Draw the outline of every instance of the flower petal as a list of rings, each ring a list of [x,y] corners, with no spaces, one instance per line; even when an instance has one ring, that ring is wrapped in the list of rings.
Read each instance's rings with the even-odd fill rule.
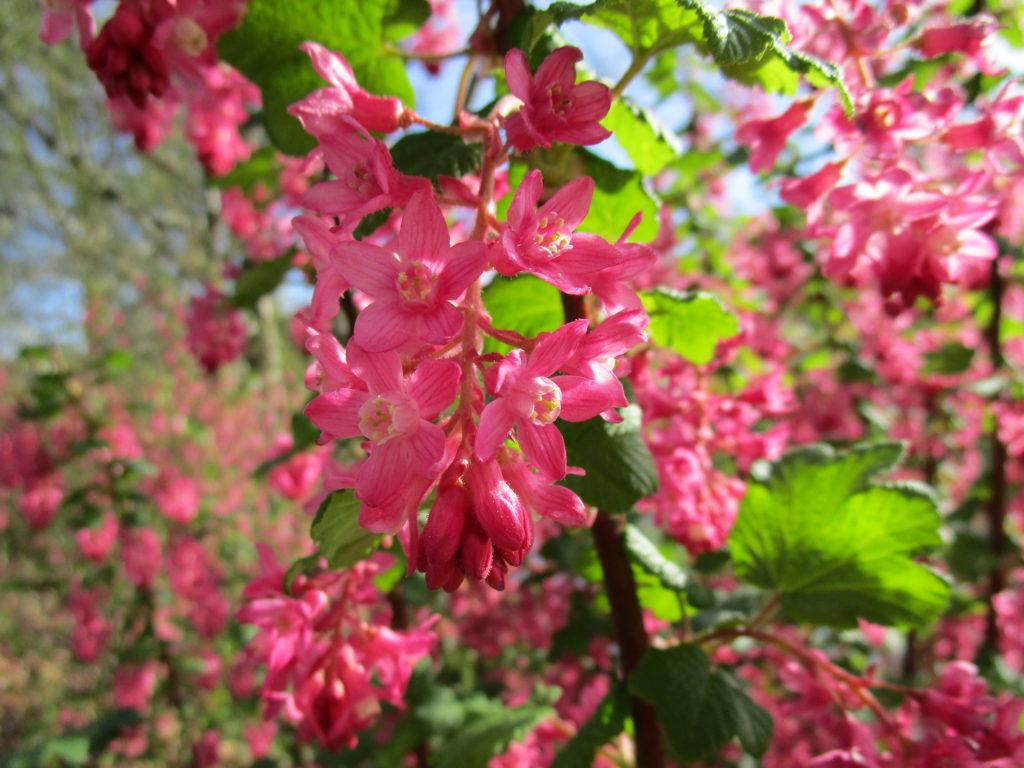
[[[397,295],[397,277],[399,270],[399,263],[394,255],[375,245],[354,241],[348,241],[336,245],[333,263],[342,275],[356,288],[374,298],[383,298]]]
[[[609,409],[628,405],[621,382],[611,374],[600,380],[576,376],[558,376],[553,379],[562,391],[560,418],[570,422],[581,422],[597,416]]]
[[[460,243],[451,248],[448,259],[444,265],[440,274],[437,287],[437,293],[440,298],[453,300],[459,297],[473,282],[479,278],[487,264],[487,250],[485,244],[477,240]]]
[[[575,230],[587,215],[591,204],[595,183],[591,177],[584,176],[567,183],[554,194],[540,209],[539,216],[559,217],[565,220],[566,226],[571,230]]]
[[[536,206],[543,189],[543,180],[541,171],[534,169],[527,174],[516,191],[508,211],[507,221],[509,229],[516,234],[521,230],[531,225],[536,227]]]
[[[348,364],[353,373],[359,378],[366,383],[371,393],[378,394],[401,391],[403,384],[403,374],[400,356],[395,352],[376,352],[368,351],[358,343],[350,343],[346,351]]]
[[[410,469],[413,473],[423,477],[432,478],[440,473],[445,455],[445,433],[441,427],[428,421],[421,421],[419,428],[411,435],[406,440],[410,450]]]
[[[524,102],[529,101],[532,76],[525,54],[520,49],[511,49],[505,56],[505,67],[506,81],[512,94]]]
[[[535,376],[549,376],[574,354],[587,331],[588,323],[584,318],[566,324],[552,332],[541,334],[527,362],[525,373]]]
[[[413,319],[402,312],[396,303],[388,301],[375,301],[362,310],[357,317],[354,330],[354,340],[370,352],[386,352],[399,348],[410,338],[416,327]]]
[[[425,191],[414,193],[404,211],[398,239],[398,249],[404,263],[415,259],[434,264],[444,261],[450,247],[449,233],[442,211],[434,199],[433,193]]]
[[[421,321],[422,339],[430,343],[437,344],[444,344],[456,336],[462,327],[463,323],[463,315],[450,302],[444,301],[437,306],[433,311],[421,314],[417,317]]]
[[[555,84],[559,84],[566,88],[572,87],[576,79],[575,64],[583,58],[582,52],[577,47],[566,46],[557,49],[547,56],[538,68],[534,78],[534,86],[541,91],[546,91]]]
[[[411,448],[408,441],[400,439],[393,439],[386,442],[374,445],[371,454],[361,466],[356,479],[356,493],[365,504],[375,507],[382,507],[401,493],[412,473]]]
[[[475,450],[477,455],[481,460],[486,461],[493,459],[498,450],[504,442],[514,423],[514,416],[505,398],[498,398],[486,405],[481,415],[475,442]]]
[[[431,421],[436,418],[439,413],[452,404],[457,394],[461,376],[460,366],[453,360],[426,360],[418,366],[410,379],[407,391],[418,405],[422,418]]]
[[[566,447],[561,433],[554,424],[537,425],[525,420],[520,420],[517,425],[517,438],[528,461],[539,470],[541,475],[548,481],[561,480],[565,475],[567,470]]]
[[[362,434],[359,424],[359,410],[368,398],[368,393],[351,389],[338,389],[318,395],[307,405],[304,411],[308,418],[327,435],[333,438],[352,438]]]

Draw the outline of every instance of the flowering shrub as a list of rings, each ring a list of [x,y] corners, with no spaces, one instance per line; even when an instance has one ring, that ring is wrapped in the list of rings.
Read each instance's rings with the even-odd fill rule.
[[[125,0],[44,2],[41,39],[77,42],[107,96],[114,127],[151,152],[181,112],[218,216],[241,254],[152,329],[165,343],[159,365],[143,366],[111,339],[82,353],[25,350],[0,439],[0,477],[11,574],[53,570],[74,658],[94,675],[86,707],[71,704],[12,753],[15,765],[104,764],[523,766],[1010,766],[1024,764],[1018,607],[1024,598],[1018,543],[1023,503],[1021,208],[1024,173],[1018,7],[989,3],[756,2],[723,11],[697,0],[490,3],[471,16],[449,1]],[[308,302],[289,320],[290,348],[275,325],[273,294],[287,277],[305,282]]]

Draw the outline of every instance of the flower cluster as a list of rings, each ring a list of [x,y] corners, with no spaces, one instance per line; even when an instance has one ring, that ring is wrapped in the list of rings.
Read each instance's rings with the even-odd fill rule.
[[[414,664],[431,650],[434,643],[431,618],[412,630],[397,631],[388,627],[389,611],[380,605],[381,596],[372,582],[380,567],[368,560],[344,572],[297,576],[286,593],[284,569],[278,566],[268,548],[262,547],[260,575],[247,585],[239,620],[257,627],[257,633],[245,651],[250,659],[267,667],[261,693],[269,718],[280,713],[296,725],[300,736],[331,749],[355,745],[357,734],[379,715],[382,701],[402,708],[404,694]]]
[[[325,164],[336,178],[313,186],[302,200],[316,215],[295,220],[319,271],[307,346],[318,367],[306,378],[318,393],[305,411],[327,440],[359,439],[368,455],[352,469],[350,484],[362,504],[360,522],[372,531],[403,534],[411,561],[426,573],[428,586],[454,591],[466,577],[502,589],[509,567],[520,565],[532,546],[535,513],[574,526],[588,518],[581,499],[557,483],[570,471],[558,420],[578,422],[604,415],[612,420],[627,401],[614,371],[616,359],[645,340],[646,317],[622,277],[655,256],[641,247],[576,231],[589,209],[594,182],[584,177],[546,195],[540,171],[531,172],[513,197],[506,225],[493,218],[496,173],[509,152],[561,142],[595,143],[608,135],[597,123],[609,107],[608,89],[594,81],[575,85],[576,49],[558,49],[532,77],[519,51],[509,53],[505,69],[521,107],[505,120],[500,111],[474,125],[483,143],[485,169],[476,189],[449,179],[443,199],[456,219],[465,207],[477,215],[470,237],[454,244],[445,212],[430,181],[397,172],[386,145],[370,134],[421,120],[395,99],[372,97],[361,90],[344,58],[311,43],[305,47],[328,86],[291,108],[318,142]],[[594,329],[582,318],[530,339],[492,327],[480,300],[481,278],[490,267],[505,275],[534,274],[569,294],[596,294],[607,315]],[[360,309],[346,348],[321,330],[346,289],[355,291]],[[385,208],[392,210],[390,225],[361,241],[351,235],[363,216]],[[482,353],[484,334],[518,347],[505,355]],[[415,513],[431,491],[435,497],[422,533]]]

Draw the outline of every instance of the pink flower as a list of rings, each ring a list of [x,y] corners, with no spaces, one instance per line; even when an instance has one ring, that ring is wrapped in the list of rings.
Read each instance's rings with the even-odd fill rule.
[[[111,630],[111,624],[101,613],[107,598],[106,595],[100,588],[82,589],[79,583],[73,583],[68,598],[68,608],[75,622],[70,642],[72,653],[81,661],[94,661],[104,652]]]
[[[474,240],[451,246],[448,229],[440,208],[428,192],[419,192],[413,197],[405,211],[399,234],[397,255],[370,244],[352,240],[336,246],[336,268],[349,283],[373,299],[360,313],[356,321],[354,337],[356,342],[370,352],[383,352],[422,342],[441,345],[453,338],[462,327],[463,317],[453,303],[481,274],[486,264],[486,249],[481,241]]]
[[[560,417],[568,421],[583,421],[611,408],[627,404],[619,384],[617,392],[603,390],[597,398],[589,379],[579,376],[551,376],[572,360],[587,332],[587,320],[576,320],[553,332],[540,335],[532,351],[528,355],[521,350],[514,350],[499,363],[488,370],[485,379],[495,399],[486,405],[481,415],[475,446],[477,457],[486,463],[492,460],[514,426],[518,441],[528,461],[549,481],[560,479],[567,473],[564,439],[554,422]]]
[[[418,53],[443,55],[455,50],[459,46],[460,34],[457,11],[453,0],[430,0],[431,15],[413,37],[412,50]],[[423,62],[429,73],[435,75],[439,74],[441,62],[428,60]]]
[[[789,136],[806,122],[808,112],[813,103],[809,100],[794,102],[782,115],[768,119],[757,119],[744,122],[737,128],[735,136],[737,142],[750,148],[749,167],[755,172],[768,171],[774,166],[778,156],[783,149]]]
[[[543,193],[543,179],[539,170],[529,172],[517,190],[508,211],[508,222],[494,257],[495,267],[503,274],[511,276],[524,271],[534,274],[566,292],[578,294],[587,292],[596,273],[618,262],[621,257],[616,248],[596,235],[575,232],[589,210],[595,182],[589,177],[582,177],[569,182],[538,208],[536,207]]]
[[[40,40],[49,45],[60,43],[67,39],[77,27],[80,43],[83,49],[88,46],[95,34],[95,23],[89,9],[92,0],[40,0],[43,14],[39,31]]]
[[[170,71],[165,56],[154,41],[155,20],[135,3],[122,3],[117,5],[113,16],[104,26],[97,37],[86,48],[87,64],[96,74],[111,99],[126,96],[138,109],[143,109],[151,96],[159,98],[165,95],[170,88]]]
[[[162,566],[161,542],[156,532],[145,527],[126,531],[122,537],[121,548],[121,559],[126,576],[131,583],[140,588],[151,587]]]
[[[519,49],[511,49],[505,57],[506,80],[512,93],[523,102],[523,108],[508,118],[506,127],[509,143],[522,152],[538,146],[550,148],[553,141],[581,145],[590,145],[598,143],[609,137],[611,133],[598,123],[607,114],[611,104],[610,90],[602,84],[592,81],[576,84],[575,64],[582,59],[582,51],[573,47],[562,47],[551,53],[532,76],[525,54]]]
[[[993,76],[1000,74],[1003,70],[993,58],[991,44],[999,29],[999,25],[991,17],[983,17],[969,22],[940,27],[932,27],[925,29],[915,43],[915,47],[928,59],[951,53],[962,53],[969,57],[982,74]]]
[[[353,371],[368,387],[368,391],[344,388],[326,392],[313,400],[306,408],[306,413],[327,439],[363,436],[370,442],[370,456],[360,465],[355,478],[356,495],[368,506],[382,507],[399,494],[412,476],[432,478],[440,471],[445,454],[445,433],[432,420],[454,400],[461,374],[458,364],[448,360],[432,360],[421,363],[409,379],[403,377],[401,358],[396,352],[370,353],[354,343],[348,346],[349,363]]]
[[[314,491],[323,471],[326,455],[319,451],[312,452],[306,451],[295,455],[286,461],[275,466],[268,475],[268,483],[271,488],[286,498],[294,500],[301,500],[306,498]]]
[[[156,686],[157,678],[157,662],[150,661],[142,664],[122,664],[115,670],[113,688],[114,700],[118,707],[146,711]]]
[[[223,294],[211,286],[207,286],[205,293],[194,297],[189,304],[186,320],[188,333],[186,339],[189,349],[206,372],[213,373],[224,364],[237,358],[242,354],[248,339],[248,332],[241,314],[229,305]]]
[[[322,215],[338,217],[338,229],[350,232],[363,216],[387,207],[403,207],[410,204],[410,198],[417,192],[432,193],[430,182],[423,178],[406,176],[395,171],[389,150],[382,142],[374,138],[352,118],[342,117],[332,132],[320,138],[320,147],[328,167],[337,179],[315,184],[301,198],[301,205]]]
[[[239,619],[258,628],[243,657],[268,666],[261,692],[267,718],[282,714],[295,724],[301,741],[314,741],[331,750],[354,744],[358,733],[372,724],[381,711],[381,701],[401,708],[413,666],[430,651],[436,639],[430,629],[436,618],[401,632],[388,628],[388,612],[379,607],[383,597],[372,581],[379,571],[377,559],[362,562],[342,572],[327,572],[295,578],[290,596],[283,591],[284,570],[275,564],[268,549],[261,548],[261,574],[245,588],[246,603],[239,613]]]
[[[19,507],[22,515],[33,530],[42,530],[48,527],[59,507],[64,497],[63,484],[59,475],[54,474],[38,480],[34,480],[22,495],[19,501]]]
[[[168,519],[183,525],[189,523],[197,515],[200,505],[200,488],[196,480],[172,471],[162,473],[156,482],[153,492],[153,500],[164,516]]]
[[[314,216],[305,215],[296,217],[292,221],[292,226],[302,239],[313,260],[316,271],[316,281],[309,309],[303,315],[309,324],[318,330],[328,330],[331,319],[336,316],[339,310],[339,298],[350,286],[335,265],[335,261],[332,255],[336,246],[335,229],[324,220]]]
[[[347,60],[340,54],[333,52],[314,42],[306,42],[301,47],[310,57],[317,73],[332,86],[315,91],[289,107],[289,112],[300,120],[307,132],[320,139],[338,131],[342,117],[352,117],[366,130],[384,133],[393,132],[401,126],[405,111],[404,105],[398,98],[374,96],[360,87]]]
[[[109,555],[116,541],[119,530],[117,516],[110,512],[106,512],[103,517],[99,527],[78,529],[75,534],[75,539],[80,551],[84,557],[97,563],[103,562]]]

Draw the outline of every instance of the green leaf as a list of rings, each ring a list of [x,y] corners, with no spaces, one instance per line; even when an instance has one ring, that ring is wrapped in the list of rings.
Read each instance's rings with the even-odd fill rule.
[[[925,364],[922,372],[929,374],[956,375],[964,372],[969,369],[974,358],[975,351],[956,341],[945,344],[936,350],[925,352]]]
[[[602,125],[614,133],[617,140],[629,156],[638,172],[646,176],[656,175],[681,154],[681,146],[678,138],[665,127],[654,112],[639,107],[625,98],[620,98],[614,102]]]
[[[489,707],[474,717],[470,717],[454,738],[448,741],[437,756],[436,768],[486,768],[491,758],[504,752],[510,742],[520,739],[542,721],[555,713],[550,707],[531,703],[517,708],[502,706]]]
[[[630,711],[629,695],[624,685],[615,683],[591,716],[580,728],[574,736],[561,748],[552,764],[551,768],[590,768],[599,749],[620,734],[623,730]]]
[[[495,328],[513,331],[527,337],[532,337],[542,332],[554,331],[564,323],[564,313],[558,289],[542,280],[531,275],[521,275],[510,279],[497,277],[484,289],[482,296],[484,304]],[[484,352],[508,352],[512,347],[487,336],[485,343]]]
[[[702,292],[680,292],[672,289],[661,288],[641,293],[641,300],[651,319],[648,331],[654,344],[671,349],[695,364],[705,364],[711,361],[720,340],[735,336],[740,330],[738,320],[714,295]]]
[[[427,177],[436,185],[440,175],[460,177],[476,169],[482,159],[482,143],[467,144],[459,136],[433,131],[407,134],[391,147],[391,153],[396,168],[404,174]]]
[[[780,592],[783,612],[793,620],[839,627],[854,627],[859,617],[881,624],[919,626],[934,620],[948,604],[949,588],[943,579],[911,558],[920,549],[938,546],[940,519],[933,496],[925,486],[908,483],[874,484],[871,479],[878,473],[892,468],[900,459],[903,447],[896,442],[860,446],[840,455],[827,446],[815,446],[792,452],[774,464],[766,477],[750,484],[728,543],[737,576],[747,582]]]
[[[296,119],[287,114],[287,107],[312,91],[327,86],[314,71],[307,55],[298,50],[304,41],[314,41],[343,54],[350,64],[360,85],[371,93],[396,96],[411,106],[415,97],[402,60],[386,52],[385,43],[405,36],[427,17],[430,8],[425,0],[382,0],[378,2],[361,2],[357,0],[333,0],[329,2],[313,2],[309,0],[251,0],[241,26],[222,36],[218,46],[221,58],[234,66],[261,88],[263,103],[262,121],[273,144],[284,153],[303,155],[315,145]]]
[[[613,513],[623,513],[631,509],[637,501],[655,492],[658,487],[658,475],[653,459],[642,438],[642,422],[640,410],[636,405],[631,405],[620,411],[623,420],[618,423],[610,423],[599,417],[578,423],[556,422],[565,440],[569,465],[584,468],[586,475],[569,475],[561,482],[578,494],[585,503]]]
[[[755,756],[763,755],[769,744],[774,724],[769,714],[749,698],[737,680],[727,672],[712,668],[706,655],[695,645],[681,645],[668,649],[651,649],[646,652],[629,680],[629,687],[633,694],[652,703],[672,751],[684,762],[693,762],[713,757],[725,745],[737,737],[747,752]]]
[[[627,524],[625,532],[625,545],[633,561],[654,577],[668,589],[680,592],[685,591],[689,584],[689,580],[685,572],[674,563],[667,559],[657,547],[638,527],[632,524]]]
[[[580,225],[579,230],[595,234],[613,242],[617,241],[636,213],[640,212],[643,218],[633,234],[633,240],[646,243],[658,234],[658,204],[648,189],[641,174],[634,171],[622,169],[586,150],[576,149],[577,154],[583,158],[585,174],[591,176],[595,182],[595,189],[588,215]]]
[[[835,87],[848,112],[852,110],[852,102],[838,67],[788,47],[790,36],[783,20],[740,9],[721,11],[702,0],[597,0],[588,5],[561,2],[552,4],[545,13],[537,14],[533,21],[531,40],[539,39],[543,26],[580,18],[616,33],[632,50],[634,58],[650,56],[681,45],[692,44],[711,58],[726,75],[746,84],[757,84],[768,90],[790,94],[794,93],[802,74],[814,88]]]
[[[260,184],[270,191],[276,190],[281,169],[275,151],[272,147],[267,146],[259,149],[246,161],[238,165],[226,174],[212,178],[210,183],[219,189],[240,188],[248,195]]]
[[[356,240],[362,240],[371,235],[388,221],[392,213],[393,208],[385,208],[364,216],[353,232],[353,238]]]
[[[359,524],[360,502],[349,489],[333,491],[321,504],[311,526],[311,536],[319,549],[319,555],[327,559],[329,566],[334,569],[343,569],[369,556],[376,548],[380,536],[363,528]]]
[[[276,259],[248,263],[235,281],[234,291],[231,301],[236,308],[253,308],[261,297],[274,291],[281,283],[292,264],[293,255],[291,251]]]

